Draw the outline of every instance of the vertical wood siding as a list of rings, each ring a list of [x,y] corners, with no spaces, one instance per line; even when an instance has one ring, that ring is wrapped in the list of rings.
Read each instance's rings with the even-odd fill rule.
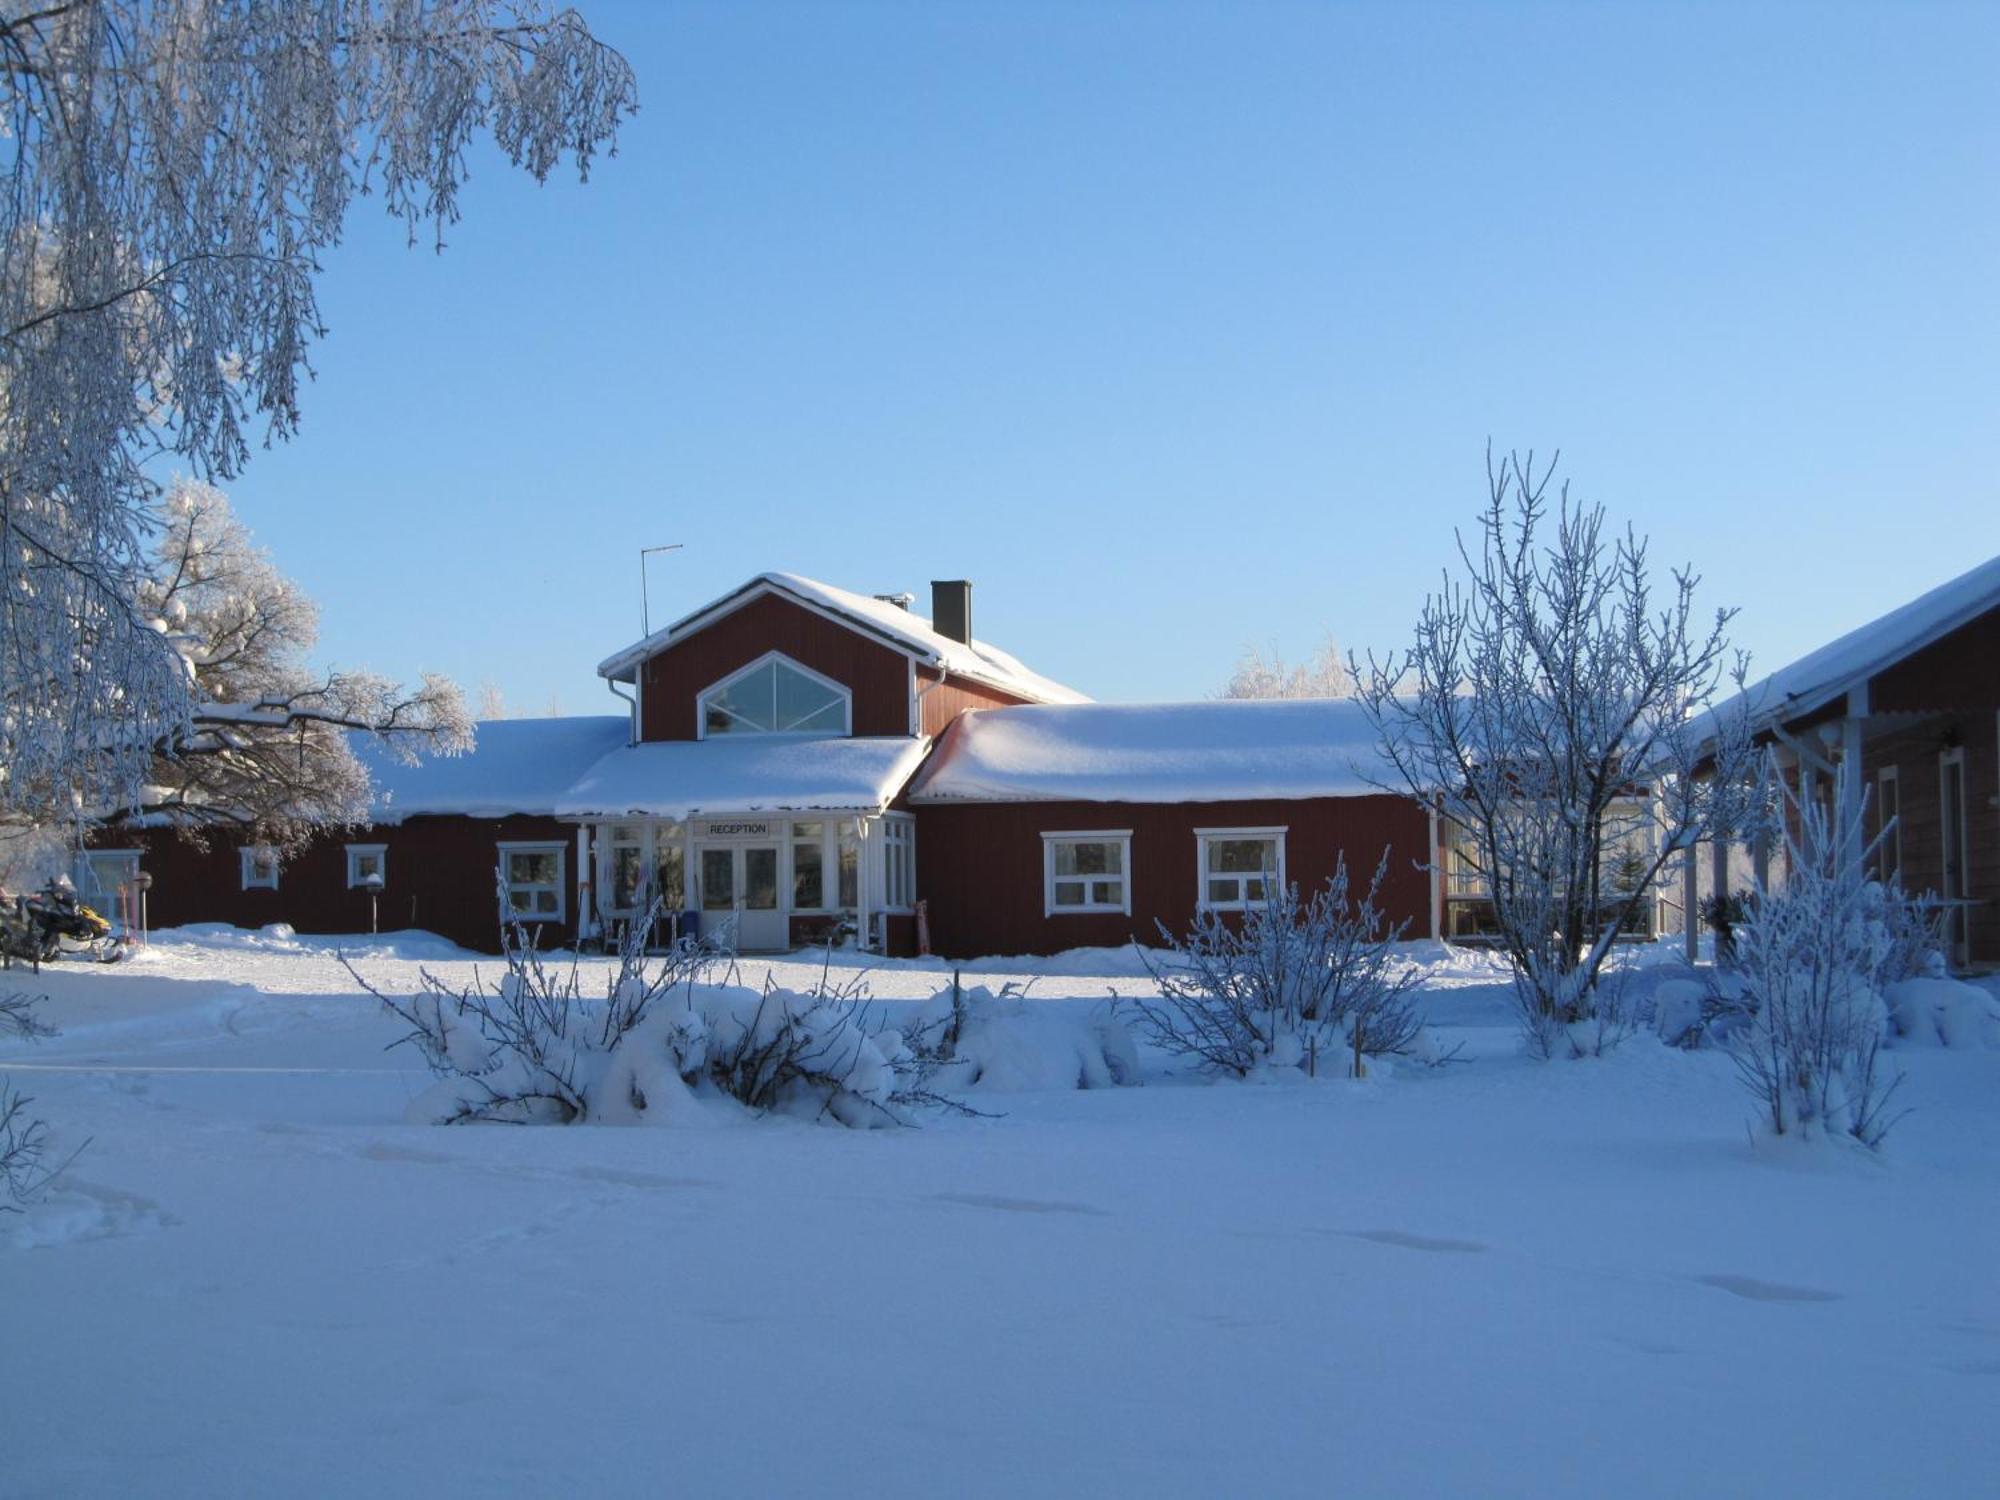
[[[698,739],[696,702],[700,692],[774,649],[849,688],[853,695],[853,732],[858,736],[908,735],[910,728],[909,659],[899,651],[780,597],[766,594],[649,659],[643,664],[641,738],[649,742]]]
[[[934,737],[940,735],[962,713],[969,710],[1011,706],[1029,701],[955,676],[939,683],[939,672],[926,668],[919,668],[917,673],[924,734]]]
[[[496,820],[416,816],[399,825],[356,829],[323,835],[283,865],[278,889],[241,889],[239,842],[217,835],[206,850],[197,849],[167,830],[104,830],[91,840],[94,847],[142,849],[141,868],[155,879],[148,898],[149,922],[156,928],[217,921],[251,929],[279,921],[307,934],[367,934],[370,925],[368,892],[346,887],[346,845],[386,845],[386,886],[380,897],[381,930],[426,929],[474,951],[498,952],[500,934],[495,876],[499,842],[559,842],[565,849],[566,909],[561,924],[551,924],[543,945],[568,945],[575,933],[578,885],[575,827],[546,817],[514,816]]]
[[[1869,684],[1871,713],[1985,709],[1989,716],[2000,709],[2000,608],[1994,609],[1876,675]]]
[[[1942,716],[1871,739],[1864,747],[1864,770],[1870,802],[1877,794],[1879,770],[1892,765],[1897,769],[1900,808],[1902,883],[1912,894],[1938,890],[1942,884],[1944,851],[1941,797],[1940,755],[1950,741],[1964,748],[1964,768],[1967,895],[1979,904],[1968,913],[1969,955],[1974,965],[2000,964],[2000,708]],[[1878,825],[1872,812],[1867,823],[1871,836]]]
[[[1158,944],[1158,923],[1183,933],[1195,916],[1198,873],[1195,828],[1286,826],[1286,877],[1307,894],[1323,885],[1344,853],[1351,881],[1365,886],[1386,846],[1391,854],[1382,900],[1393,921],[1409,919],[1408,937],[1429,936],[1430,876],[1420,866],[1427,861],[1428,817],[1415,802],[1389,794],[1358,797],[1190,804],[1054,803],[918,806],[918,895],[928,903],[932,949],[945,957],[1045,955],[1080,946],[1121,946],[1133,940]],[[1054,831],[1131,828],[1131,914],[1044,915],[1042,833]]]

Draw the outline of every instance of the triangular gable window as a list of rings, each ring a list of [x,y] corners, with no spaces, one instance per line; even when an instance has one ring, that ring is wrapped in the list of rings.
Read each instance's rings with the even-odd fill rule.
[[[819,734],[844,735],[850,732],[850,693],[838,685],[774,653],[705,692],[700,697],[701,732],[705,738],[726,734]]]

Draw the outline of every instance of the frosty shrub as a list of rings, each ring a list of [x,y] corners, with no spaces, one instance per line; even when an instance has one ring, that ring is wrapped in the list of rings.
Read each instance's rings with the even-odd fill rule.
[[[1419,973],[1393,961],[1390,950],[1408,924],[1390,922],[1377,901],[1390,859],[1386,850],[1364,895],[1355,901],[1343,856],[1326,888],[1304,899],[1296,886],[1270,887],[1267,901],[1244,912],[1239,926],[1214,911],[1202,911],[1184,939],[1160,927],[1173,957],[1157,967],[1145,959],[1160,991],[1159,999],[1132,1001],[1148,1039],[1172,1054],[1195,1058],[1208,1069],[1240,1076],[1271,1069],[1338,1067],[1342,1059],[1411,1051],[1423,1030],[1411,999]]]
[[[47,1166],[48,1134],[45,1122],[27,1113],[33,1100],[18,1093],[6,1079],[0,1079],[0,1212],[11,1211],[43,1189],[61,1168]],[[55,1033],[33,1013],[40,999],[19,994],[0,996],[0,1037],[38,1039]]]
[[[1895,906],[1881,887],[1861,878],[1860,837],[1847,823],[1860,815],[1840,807],[1830,815],[1812,798],[1802,802],[1787,790],[1787,874],[1782,884],[1762,890],[1736,939],[1744,1018],[1730,1036],[1730,1050],[1745,1084],[1758,1101],[1774,1133],[1845,1137],[1878,1147],[1895,1121],[1885,1110],[1901,1079],[1884,1078],[1879,1059],[1888,1021],[1882,986],[1885,964],[1896,962],[1899,942],[1885,913]]]
[[[1931,895],[1906,895],[1899,883],[1867,883],[1862,899],[1869,918],[1881,924],[1881,953],[1876,965],[1876,982],[1885,988],[1912,979],[1942,976],[1945,971],[1945,924],[1948,908]]]
[[[754,1110],[826,1118],[856,1127],[905,1122],[907,1108],[952,1104],[928,1088],[932,1065],[912,1053],[898,1030],[872,1023],[857,985],[836,987],[824,979],[808,992],[717,983],[727,959],[716,950],[688,941],[655,958],[644,951],[643,936],[652,923],[633,923],[601,998],[584,995],[579,964],[551,968],[519,928],[506,935],[504,970],[494,982],[453,989],[426,970],[414,996],[387,996],[349,966],[350,975],[410,1029],[400,1041],[420,1050],[439,1082],[411,1104],[412,1119],[437,1123],[673,1123],[699,1096],[726,1097]]]

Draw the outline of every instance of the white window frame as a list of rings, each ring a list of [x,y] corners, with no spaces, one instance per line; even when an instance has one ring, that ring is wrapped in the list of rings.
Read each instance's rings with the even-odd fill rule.
[[[1253,877],[1246,873],[1211,875],[1206,865],[1210,843],[1254,839],[1275,841],[1275,872],[1269,879],[1274,880],[1276,890],[1282,892],[1287,886],[1286,863],[1288,826],[1237,828],[1198,828],[1194,830],[1197,838],[1197,910],[1224,911],[1245,911],[1263,903],[1241,897],[1243,881]],[[1219,902],[1209,899],[1210,878],[1236,879],[1239,900]]]
[[[794,818],[790,821],[784,842],[783,885],[787,908],[793,913],[803,915],[824,915],[837,912],[839,908],[833,903],[838,881],[835,818],[826,816]],[[797,875],[797,852],[801,847],[816,848],[820,851],[820,904],[813,906],[802,906],[795,903]],[[817,836],[802,835],[797,831],[801,825],[818,825],[821,831]]]
[[[362,887],[362,878],[357,869],[358,857],[373,855],[377,862],[377,873],[386,884],[387,860],[387,844],[350,844],[345,846],[346,866],[346,885],[349,890]]]
[[[567,919],[567,864],[568,844],[562,841],[540,840],[498,841],[500,918],[504,922],[564,923]],[[514,911],[509,898],[516,887],[509,873],[509,855],[517,852],[554,852],[557,862],[555,883],[556,909],[552,912],[521,913]],[[524,883],[522,889],[545,889],[541,883]]]
[[[839,734],[844,737],[853,735],[853,694],[848,686],[812,669],[781,651],[772,650],[735,669],[697,693],[696,710],[697,739],[708,739],[706,702],[712,695],[775,661],[799,673],[838,695],[842,708],[842,724]],[[747,737],[788,738],[824,738],[833,735],[829,730],[746,730],[738,732]]]
[[[1081,914],[1132,914],[1132,868],[1131,847],[1132,829],[1049,830],[1042,833],[1044,901],[1045,916]],[[1059,903],[1056,899],[1056,849],[1060,844],[1114,843],[1120,846],[1120,872],[1118,876],[1122,899],[1115,903],[1085,901],[1081,904]],[[1087,893],[1091,880],[1109,878],[1102,876],[1064,876],[1063,881],[1081,880]]]
[[[913,912],[916,904],[916,826],[914,817],[907,814],[885,814],[882,820],[884,910],[901,913]]]
[[[250,845],[239,848],[241,890],[268,889],[274,891],[279,889],[281,868],[276,849],[267,845]],[[254,872],[257,863],[268,863],[270,870],[268,879],[258,877]]]
[[[94,847],[81,850],[81,867],[76,873],[83,878],[72,880],[78,891],[100,899],[115,897],[119,888],[126,885],[141,872],[144,850],[136,847]],[[128,871],[125,877],[112,887],[106,888],[97,874],[97,861],[110,861],[115,859]]]
[[[1876,851],[1876,872],[1878,880],[1886,884],[1892,879],[1900,883],[1903,867],[1903,851],[1899,765],[1889,765],[1878,768],[1876,796],[1878,839]],[[1894,788],[1895,809],[1885,817],[1889,795],[1888,788]]]

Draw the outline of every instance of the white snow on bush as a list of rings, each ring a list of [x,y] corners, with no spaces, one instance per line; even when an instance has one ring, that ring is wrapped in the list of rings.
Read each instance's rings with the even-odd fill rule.
[[[933,1075],[933,1086],[948,1092],[976,1089],[994,1090],[1097,1089],[1138,1082],[1139,1061],[1132,1035],[1108,1001],[1086,1010],[1034,1001],[1018,990],[978,986],[941,988],[903,1030],[914,1047],[935,1049],[943,1058]]]
[[[1916,977],[1889,986],[1886,994],[1895,1041],[1900,1046],[1937,1046],[1959,1049],[2000,1049],[2000,998],[1982,987],[1949,978]]]

